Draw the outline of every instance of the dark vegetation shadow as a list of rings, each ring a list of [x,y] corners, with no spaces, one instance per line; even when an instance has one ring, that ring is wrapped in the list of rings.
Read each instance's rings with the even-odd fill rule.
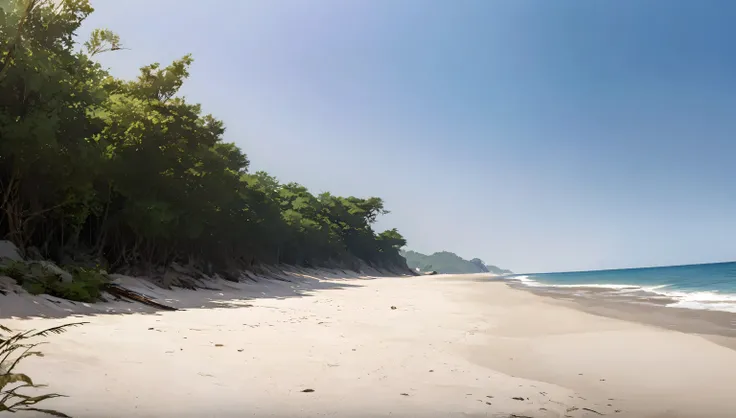
[[[167,289],[160,288],[142,279],[134,279],[141,284],[134,289],[139,293],[176,310],[211,309],[226,309],[247,308],[252,306],[248,301],[267,299],[285,299],[311,296],[316,292],[363,287],[355,283],[364,280],[372,280],[377,277],[351,278],[334,278],[322,279],[314,277],[295,277],[288,280],[282,279],[264,278],[259,280],[232,282],[221,280],[209,282],[205,288],[189,289],[174,287]],[[104,295],[104,301],[92,304],[67,300],[45,295],[31,296],[18,291],[6,290],[4,296],[0,294],[0,319],[11,318],[17,319],[83,317],[102,315],[132,315],[136,314],[157,315],[172,310],[149,306],[128,299],[112,297],[108,294]],[[29,301],[30,296],[34,302]]]

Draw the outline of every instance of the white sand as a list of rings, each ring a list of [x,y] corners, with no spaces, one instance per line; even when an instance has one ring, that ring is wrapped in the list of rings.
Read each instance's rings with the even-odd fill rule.
[[[91,323],[50,339],[45,358],[29,358],[21,368],[34,378],[71,397],[45,402],[44,407],[55,407],[77,418],[94,417],[504,417],[599,417],[587,407],[608,416],[640,418],[736,418],[736,352],[698,337],[583,313],[500,283],[481,283],[455,277],[369,278],[334,279],[328,280],[303,277],[297,285],[279,282],[243,284],[223,292],[156,291],[161,298],[181,307],[208,306],[177,312],[87,316]],[[60,319],[1,319],[0,323],[18,329],[41,328],[75,320],[69,317]],[[20,299],[0,296],[0,317],[19,309]],[[217,308],[226,299],[245,293],[258,299],[223,304],[240,307]],[[131,307],[108,304],[104,308],[90,307],[86,310],[124,310]],[[43,306],[45,314],[64,308]]]

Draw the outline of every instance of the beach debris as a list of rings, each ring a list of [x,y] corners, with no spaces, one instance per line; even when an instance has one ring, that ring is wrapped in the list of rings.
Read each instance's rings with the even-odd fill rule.
[[[580,409],[574,406],[573,407],[567,408],[566,412],[570,412]]]
[[[171,311],[177,311],[178,309],[173,307],[161,304],[148,297],[141,294],[128,289],[116,284],[109,284],[105,286],[105,291],[115,296],[123,298],[127,298],[149,306],[164,310]]]
[[[606,415],[590,408],[583,407],[582,410],[594,413],[600,415]]]
[[[243,350],[245,349],[239,349],[236,351],[241,352],[245,351]]]
[[[311,393],[316,391],[313,389],[305,389],[300,392],[305,393]]]
[[[396,310],[398,308],[395,306],[391,306],[392,311],[393,310]]]
[[[490,395],[485,396],[490,399],[493,399],[494,397]]]
[[[606,381],[606,379],[600,379],[601,383],[602,382]]]
[[[404,396],[409,396],[409,394],[407,393],[402,393],[399,395]]]
[[[522,401],[526,400],[522,397],[512,397],[513,400]]]
[[[435,371],[432,369],[429,370],[430,374],[431,373]]]
[[[492,403],[490,402],[486,402],[488,401],[484,402],[488,405],[492,405]]]
[[[222,347],[225,345],[221,344],[214,344],[215,347]]]

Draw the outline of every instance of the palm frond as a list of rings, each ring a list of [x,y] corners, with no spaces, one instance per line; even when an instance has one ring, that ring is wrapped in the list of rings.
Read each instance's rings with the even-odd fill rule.
[[[6,349],[3,349],[0,354],[4,354],[2,359],[0,362],[0,368],[3,373],[8,373],[12,372],[15,367],[22,358],[28,357],[27,353],[32,349],[37,346],[43,343],[35,343],[33,344],[17,344],[13,345]],[[19,356],[12,362],[8,366],[8,360],[12,354],[21,349],[24,349],[23,353]]]
[[[43,385],[36,385],[25,383],[22,384],[17,386],[4,392],[5,394],[0,401],[0,407],[4,406],[9,399],[13,397],[17,397],[21,398],[27,396],[15,392],[19,390],[26,388],[37,388],[45,386]]]
[[[8,385],[13,383],[22,382],[27,384],[33,386],[33,382],[32,382],[31,378],[24,374],[19,373],[17,374],[7,373],[0,376],[0,389],[1,389]]]
[[[19,408],[18,411],[30,411],[39,412],[58,417],[63,418],[71,418],[71,417],[65,414],[58,411],[46,409],[35,408],[31,407],[26,407],[28,408]]]
[[[34,344],[29,347],[26,348],[22,354],[15,359],[7,369],[5,372],[8,373],[12,372],[21,360],[34,355],[39,356],[36,352],[31,352],[30,350],[39,344]]]
[[[0,331],[13,334],[0,339],[0,412],[14,412],[28,411],[44,413],[52,416],[69,418],[69,416],[58,411],[33,407],[38,403],[53,398],[63,397],[63,395],[53,393],[36,396],[30,396],[17,392],[21,389],[33,388],[38,389],[45,385],[36,385],[29,376],[21,373],[13,373],[13,371],[23,359],[33,356],[43,357],[43,353],[34,348],[46,342],[25,342],[36,337],[46,337],[53,334],[61,334],[71,327],[87,324],[87,322],[78,322],[58,326],[39,331],[35,330],[14,333],[8,328],[0,325]]]
[[[61,334],[67,331],[67,328],[79,326],[90,323],[88,322],[78,322],[72,323],[65,324],[55,327],[50,328],[28,335],[28,338],[39,337],[45,337],[51,334]]]
[[[4,374],[10,371],[6,366],[9,358],[18,350],[22,349],[26,347],[24,344],[13,344],[11,341],[3,346],[0,350],[0,356],[3,358],[0,358],[0,368]]]
[[[32,405],[34,405],[39,402],[49,399],[63,397],[65,396],[56,393],[47,394],[33,397],[23,395],[22,400],[17,402],[9,407],[11,409]]]

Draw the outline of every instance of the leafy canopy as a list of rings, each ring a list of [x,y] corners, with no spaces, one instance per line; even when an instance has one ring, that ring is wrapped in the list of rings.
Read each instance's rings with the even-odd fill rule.
[[[0,0],[0,238],[10,239],[21,248],[36,248],[43,255],[60,261],[84,254],[95,257],[111,268],[166,265],[174,261],[210,267],[214,270],[243,269],[258,264],[286,263],[304,265],[356,267],[360,261],[379,267],[406,267],[398,251],[407,241],[394,229],[377,234],[372,228],[378,216],[387,213],[381,198],[338,197],[328,193],[314,195],[297,183],[283,184],[266,172],[248,172],[249,161],[243,150],[224,140],[225,124],[178,94],[188,76],[193,59],[189,54],[167,65],[155,63],[142,67],[137,78],[125,81],[111,76],[95,60],[100,54],[125,52],[121,39],[109,29],[96,29],[85,43],[75,44],[74,33],[93,10],[88,0]]]

